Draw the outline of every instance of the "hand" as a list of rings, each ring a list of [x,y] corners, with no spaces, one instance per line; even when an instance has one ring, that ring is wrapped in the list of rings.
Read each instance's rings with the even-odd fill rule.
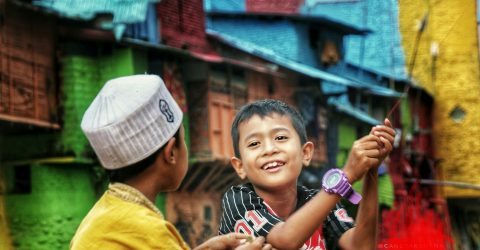
[[[269,244],[264,244],[265,242],[265,238],[261,236],[259,237],[258,237],[252,242],[247,242],[234,249],[237,250],[271,250],[272,248],[273,247]]]
[[[379,159],[381,155],[380,146],[383,142],[378,136],[371,134],[358,139],[354,142],[351,150],[348,157],[347,162],[343,170],[347,176],[350,183],[353,183],[360,179],[371,167],[378,166],[381,162]]]
[[[232,249],[241,250],[267,250],[272,248],[269,244],[263,245],[265,240],[262,236],[257,238],[252,242],[247,242],[247,238],[252,237],[242,233],[229,233],[229,234],[217,236],[211,238],[194,249],[198,250],[202,250],[206,249],[211,250],[228,250]]]
[[[380,145],[380,154],[379,158],[380,162],[384,162],[382,161],[390,154],[393,149],[393,145],[396,132],[395,131],[391,123],[388,119],[384,119],[384,125],[378,125],[372,128],[370,135],[371,134],[379,137],[382,143]]]

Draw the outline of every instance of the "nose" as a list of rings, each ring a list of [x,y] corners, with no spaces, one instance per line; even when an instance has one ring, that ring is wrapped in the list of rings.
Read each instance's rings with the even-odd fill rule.
[[[266,155],[270,155],[274,154],[278,152],[278,148],[275,142],[276,141],[270,140],[266,140],[264,143],[264,150],[263,154]]]

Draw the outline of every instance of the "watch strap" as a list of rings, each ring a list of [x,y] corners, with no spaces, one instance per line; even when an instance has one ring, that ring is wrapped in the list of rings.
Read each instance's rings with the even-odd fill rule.
[[[344,197],[347,198],[351,203],[355,204],[358,204],[362,198],[362,196],[358,193],[352,189],[354,191],[348,196],[350,197]]]
[[[332,171],[339,172],[340,172],[342,181],[340,181],[339,186],[337,186],[333,188],[328,188],[324,186],[324,190],[329,193],[335,193],[348,200],[352,203],[354,204],[358,204],[362,198],[362,196],[353,189],[351,185],[348,181],[348,179],[346,175],[342,170],[336,169],[332,169],[327,172],[327,174]]]

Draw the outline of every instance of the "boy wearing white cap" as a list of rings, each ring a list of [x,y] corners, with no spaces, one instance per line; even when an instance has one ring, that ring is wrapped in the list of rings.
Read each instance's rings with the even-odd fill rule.
[[[107,190],[82,221],[70,244],[70,249],[190,249],[172,224],[165,220],[161,212],[155,207],[154,202],[158,193],[176,190],[185,176],[188,165],[188,154],[184,139],[184,129],[182,125],[182,112],[160,78],[154,75],[136,75],[114,79],[107,82],[86,111],[82,120],[81,127],[104,168],[106,169],[110,179],[110,184]],[[210,239],[197,248],[202,249],[270,249],[270,245],[263,245],[264,238],[257,238],[252,244],[239,244],[248,236],[241,234],[231,234],[224,236],[217,236]]]

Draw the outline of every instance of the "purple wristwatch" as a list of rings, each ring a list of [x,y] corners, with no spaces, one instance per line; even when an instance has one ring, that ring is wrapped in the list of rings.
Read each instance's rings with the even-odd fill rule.
[[[338,194],[349,201],[354,204],[358,204],[363,197],[355,191],[352,187],[343,171],[339,169],[331,169],[325,173],[323,177],[322,185],[324,189],[327,193],[331,193]]]

